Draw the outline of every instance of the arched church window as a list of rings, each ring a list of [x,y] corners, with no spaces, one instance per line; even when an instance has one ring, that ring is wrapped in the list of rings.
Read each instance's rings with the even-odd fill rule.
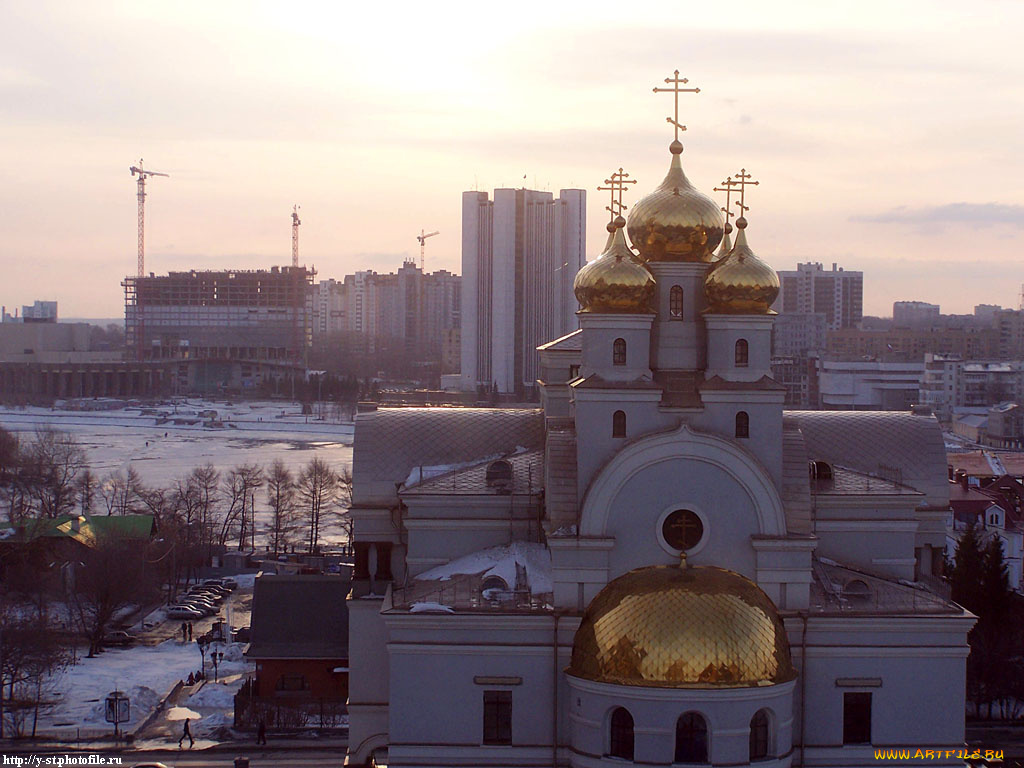
[[[747,367],[748,365],[749,355],[748,342],[744,339],[738,339],[735,344],[735,367]]]
[[[847,583],[843,588],[842,595],[849,603],[857,605],[865,605],[871,602],[871,590],[867,583],[859,579],[854,579]]]
[[[670,290],[669,301],[669,313],[670,319],[677,320],[682,320],[683,316],[683,291],[680,285],[673,285]]]
[[[762,709],[755,713],[750,723],[749,748],[749,759],[752,761],[765,759],[769,757],[770,749],[770,719],[767,710]]]
[[[832,479],[832,467],[825,461],[816,460],[809,462],[810,479],[823,480]]]
[[[735,421],[735,437],[740,438],[749,438],[749,416],[745,411],[741,411],[736,414]]]
[[[612,423],[612,437],[618,438],[622,438],[626,437],[626,415],[623,410],[614,411]]]
[[[609,756],[616,757],[631,761],[634,757],[634,723],[631,714],[624,708],[619,707],[612,712],[610,723]]]
[[[613,343],[613,364],[622,366],[626,365],[626,344],[625,340],[621,338],[617,338]]]
[[[682,551],[690,550],[698,544],[703,537],[704,529],[703,523],[698,515],[690,510],[680,509],[674,511],[667,516],[662,524],[662,535],[665,541],[670,547]]]
[[[674,762],[681,763],[708,763],[708,741],[707,724],[703,717],[695,712],[686,712],[677,720],[676,731],[675,754]]]

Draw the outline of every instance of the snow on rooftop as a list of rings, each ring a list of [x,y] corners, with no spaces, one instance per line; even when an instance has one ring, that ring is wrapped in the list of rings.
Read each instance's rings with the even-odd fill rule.
[[[505,453],[497,453],[461,462],[447,464],[429,465],[421,465],[413,467],[404,481],[404,487],[409,488],[424,481],[435,477],[500,459],[512,455],[518,455],[529,450],[522,446],[517,446],[511,454]]]
[[[454,613],[453,609],[449,606],[440,603],[424,601],[425,602],[417,602],[412,605],[409,610],[410,613]]]
[[[517,541],[510,544],[493,547],[470,554],[424,572],[416,577],[418,581],[436,580],[445,581],[457,575],[479,575],[483,578],[494,576],[500,577],[511,590],[516,585],[516,564],[525,568],[531,593],[536,595],[553,592],[550,551],[541,543]]]

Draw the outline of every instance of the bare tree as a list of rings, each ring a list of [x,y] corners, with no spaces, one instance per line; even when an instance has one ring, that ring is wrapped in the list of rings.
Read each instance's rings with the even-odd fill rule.
[[[309,533],[308,538],[309,552],[318,550],[322,512],[330,507],[336,497],[338,489],[338,476],[325,461],[319,458],[313,458],[300,472],[297,482],[297,491],[303,514],[307,521]]]
[[[29,493],[33,500],[36,513],[41,517],[54,518],[70,512],[75,508],[77,501],[76,485],[79,474],[86,469],[85,454],[71,434],[48,427],[37,429],[33,441],[26,446],[22,463],[22,470]]]
[[[118,471],[112,471],[104,480],[100,486],[100,494],[108,515],[120,515],[137,514],[144,506],[143,497],[146,490],[137,471],[130,465],[125,474]]]
[[[148,548],[137,541],[113,536],[105,536],[96,540],[95,545],[86,552],[74,575],[74,585],[71,595],[71,602],[80,630],[89,643],[89,657],[95,655],[109,626],[118,613],[156,595],[155,570],[147,567]]]
[[[350,507],[352,500],[352,476],[350,467],[346,466],[336,472],[337,480],[337,491],[334,511],[336,523],[341,530],[345,538],[346,544],[350,544],[352,540],[353,524]]]
[[[289,545],[296,528],[296,496],[295,479],[280,459],[275,459],[270,468],[266,478],[267,501],[270,507],[271,518],[268,547],[272,550],[275,557]]]
[[[219,538],[219,544],[224,545],[234,530],[238,532],[238,550],[242,551],[245,540],[253,535],[254,520],[250,521],[247,511],[250,500],[254,498],[255,493],[264,483],[262,467],[252,464],[235,466],[224,479],[223,484],[229,503],[222,522]]]
[[[95,501],[99,485],[98,480],[90,468],[87,465],[84,470],[80,473],[76,481],[76,488],[79,510],[81,515],[91,515]]]

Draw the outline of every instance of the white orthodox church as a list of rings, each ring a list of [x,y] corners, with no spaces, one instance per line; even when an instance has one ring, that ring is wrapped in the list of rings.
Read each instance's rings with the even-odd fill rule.
[[[542,409],[381,409],[359,415],[355,429],[353,507],[356,562],[350,597],[349,766],[386,754],[389,766],[864,766],[877,764],[875,749],[950,750],[927,765],[963,765],[965,665],[973,616],[943,597],[939,579],[949,501],[944,443],[934,417],[900,412],[788,412],[769,368],[777,275],[748,246],[746,219],[741,215],[734,247],[718,205],[694,188],[683,172],[677,139],[666,179],[629,212],[612,220],[606,249],[575,278],[581,329],[542,346]]]

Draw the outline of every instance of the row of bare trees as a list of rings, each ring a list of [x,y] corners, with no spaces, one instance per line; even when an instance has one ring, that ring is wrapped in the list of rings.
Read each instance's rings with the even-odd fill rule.
[[[54,518],[70,514],[123,515],[145,513],[154,515],[160,532],[181,530],[186,548],[236,545],[239,550],[255,548],[258,533],[275,555],[297,546],[312,552],[319,548],[324,527],[333,523],[348,534],[347,508],[350,500],[351,476],[348,468],[336,469],[316,456],[295,473],[277,459],[268,469],[256,464],[242,464],[222,473],[210,464],[198,467],[165,487],[146,485],[133,467],[98,478],[88,465],[85,453],[70,433],[50,428],[39,429],[32,438],[20,443],[13,435],[0,427],[0,499],[10,523],[15,526],[34,518]],[[263,496],[270,521],[259,530],[255,521],[257,498]]]

